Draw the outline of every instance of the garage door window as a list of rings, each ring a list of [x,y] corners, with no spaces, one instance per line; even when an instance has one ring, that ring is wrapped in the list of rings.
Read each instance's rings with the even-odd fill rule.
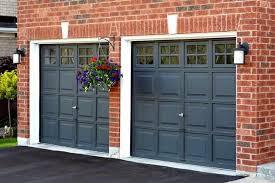
[[[233,42],[218,42],[214,43],[215,56],[215,60],[214,64],[217,66],[221,65],[221,64],[225,65],[223,64],[234,66],[234,55],[235,43]]]
[[[140,65],[150,65],[154,64],[154,47],[152,46],[139,46],[136,50],[137,54],[136,52],[136,61],[137,61],[136,63]]]
[[[180,58],[179,55],[179,45],[173,44],[169,45],[165,44],[166,45],[162,45],[160,46],[160,50],[161,64],[164,65],[172,65],[170,64],[175,65],[175,64],[178,65],[179,63]]]
[[[207,58],[208,52],[208,44],[206,43],[186,43],[186,56],[187,64],[190,65],[204,65],[208,63],[208,56]]]
[[[44,52],[41,54],[45,55],[43,60],[43,64],[48,65],[55,65],[57,62],[57,54],[56,54],[57,52],[56,47],[50,47],[47,49],[42,51]]]
[[[75,52],[74,48],[70,47],[61,47],[61,64],[64,65],[71,65],[75,63],[75,57],[74,59],[75,53]]]

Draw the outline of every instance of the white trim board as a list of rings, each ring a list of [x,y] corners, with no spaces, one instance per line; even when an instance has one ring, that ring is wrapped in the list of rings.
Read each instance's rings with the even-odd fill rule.
[[[196,33],[186,34],[164,35],[158,35],[136,36],[121,36],[121,70],[123,77],[121,80],[120,103],[120,112],[121,110],[120,117],[120,158],[127,158],[131,157],[131,79],[132,65],[131,60],[132,42],[144,41],[175,40],[203,39],[226,38],[237,38],[237,32],[212,32],[210,33]]]
[[[40,142],[40,91],[40,45],[43,44],[72,44],[79,43],[77,44],[86,43],[92,43],[107,42],[108,38],[104,39],[94,38],[80,38],[78,39],[66,39],[44,40],[32,40],[30,43],[30,59],[29,64],[30,70],[29,81],[30,79],[29,86],[30,93],[29,100],[30,106],[29,110],[30,120],[30,137],[28,143],[32,145],[37,144]]]
[[[17,28],[10,28],[0,27],[0,32],[3,33],[13,33],[13,34],[17,33]]]
[[[29,144],[29,138],[25,138],[17,137],[17,145],[20,146],[28,146]]]
[[[104,43],[108,42],[109,38],[102,38],[104,39],[96,38],[79,38],[75,39],[60,39],[44,40],[33,40],[29,43],[32,44],[76,44],[93,43]]]

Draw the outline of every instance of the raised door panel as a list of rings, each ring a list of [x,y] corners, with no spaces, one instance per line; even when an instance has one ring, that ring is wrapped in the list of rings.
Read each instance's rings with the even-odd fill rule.
[[[133,132],[134,137],[133,135],[134,140],[133,145],[135,154],[136,154],[143,157],[149,156],[151,157],[156,155],[156,143],[157,137],[155,132],[156,131],[142,128],[137,128],[137,126]]]
[[[89,123],[95,123],[96,119],[96,99],[92,98],[84,97],[78,97],[78,121]]]
[[[75,71],[69,70],[61,70],[60,73],[60,93],[63,94],[67,94],[74,95],[75,93],[76,85],[76,81],[77,83],[76,78]]]
[[[202,162],[205,163],[210,161],[211,145],[211,141],[209,135],[205,134],[187,133],[185,137],[185,159],[188,161]]]
[[[230,167],[235,166],[236,152],[236,143],[235,136],[220,136],[218,135],[213,137],[213,161],[218,164],[222,165],[224,167]]]
[[[68,122],[70,121],[66,121],[60,120],[59,123],[59,138],[60,144],[67,146],[69,146],[74,147],[75,145],[76,130],[75,126],[75,122],[74,121]]]
[[[96,140],[96,125],[94,124],[78,123],[77,128],[77,143],[78,147],[83,147],[81,148],[89,149],[94,148]]]
[[[208,73],[185,73],[185,99],[190,100],[200,100],[204,99],[205,100],[209,99],[209,94],[211,86],[210,80],[211,82],[211,78]]]

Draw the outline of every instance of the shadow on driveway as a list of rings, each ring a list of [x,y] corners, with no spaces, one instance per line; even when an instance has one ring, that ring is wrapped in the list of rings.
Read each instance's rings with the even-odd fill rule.
[[[0,150],[0,182],[19,183],[222,183],[243,178],[203,173],[185,170],[181,170],[170,168],[138,164],[119,160],[86,156],[38,149],[25,147],[18,147],[9,149]]]

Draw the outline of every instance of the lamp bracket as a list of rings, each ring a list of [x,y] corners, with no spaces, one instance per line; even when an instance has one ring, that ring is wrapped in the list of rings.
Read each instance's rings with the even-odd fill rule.
[[[249,51],[249,44],[246,42],[241,43],[240,41],[239,45],[239,49],[242,49],[243,50],[245,55],[247,55]]]
[[[22,57],[26,56],[26,49],[24,48],[17,48],[16,51],[16,53],[22,56]]]
[[[115,49],[115,45],[113,40],[112,42],[106,38],[103,38],[99,37],[98,39],[100,40],[98,41],[103,40],[107,41],[112,48],[114,51]]]

